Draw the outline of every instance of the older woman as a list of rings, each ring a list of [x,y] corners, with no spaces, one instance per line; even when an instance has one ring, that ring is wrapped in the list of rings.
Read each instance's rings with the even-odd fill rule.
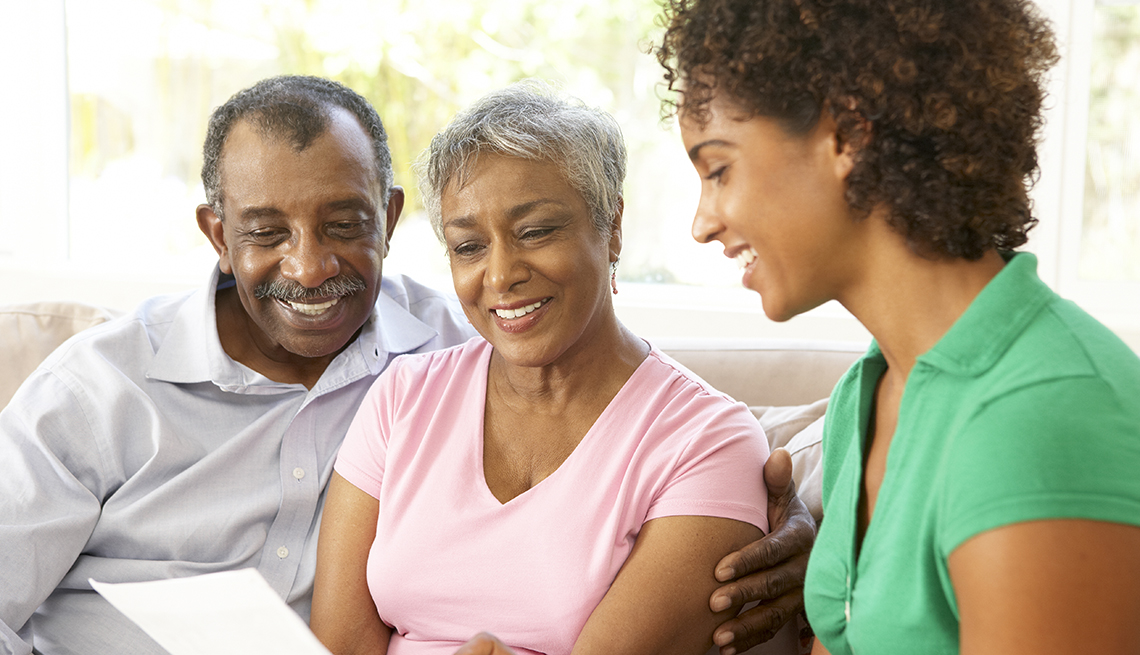
[[[824,439],[824,520],[810,560],[805,595],[819,653],[1137,653],[1140,646],[1140,360],[1108,330],[1038,280],[1034,255],[1015,252],[1034,223],[1026,190],[1037,169],[1035,141],[1040,124],[1044,74],[1056,58],[1052,35],[1030,0],[671,0],[660,58],[672,86],[680,91],[679,113],[685,147],[704,182],[692,232],[699,242],[719,241],[744,267],[743,284],[760,293],[767,316],[782,321],[834,298],[870,329],[876,341],[833,392]]]
[[[767,442],[746,408],[714,390],[619,324],[610,295],[622,243],[621,226],[625,150],[616,123],[608,115],[561,99],[534,83],[492,94],[459,116],[433,141],[424,184],[427,206],[448,253],[457,295],[480,337],[454,349],[396,360],[372,388],[345,440],[329,490],[320,537],[312,629],[336,653],[450,653],[481,629],[493,632],[520,653],[702,653],[710,646],[713,627],[730,613],[709,610],[713,568],[723,554],[757,539],[766,528],[765,490],[757,473],[767,457]]]

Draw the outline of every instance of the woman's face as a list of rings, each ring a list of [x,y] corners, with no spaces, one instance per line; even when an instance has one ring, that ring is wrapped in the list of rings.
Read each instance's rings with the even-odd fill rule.
[[[682,110],[680,124],[684,145],[702,181],[701,195],[691,231],[698,242],[721,241],[726,257],[735,258],[744,270],[742,284],[760,294],[767,317],[780,322],[840,296],[845,285],[851,282],[860,248],[860,232],[865,221],[852,220],[844,195],[847,176],[853,163],[845,150],[838,149],[834,121],[826,110],[815,128],[803,136],[790,135],[773,119],[762,117],[743,118],[743,112],[717,97],[709,105],[708,121],[702,125]]]
[[[609,293],[609,268],[620,252],[620,215],[616,217],[612,237],[602,237],[596,229],[583,196],[570,185],[557,164],[496,155],[481,155],[467,184],[460,188],[453,182],[447,185],[441,197],[442,226],[456,292],[471,323],[509,363],[525,366],[540,366],[556,362],[563,354],[582,348],[613,313]]]

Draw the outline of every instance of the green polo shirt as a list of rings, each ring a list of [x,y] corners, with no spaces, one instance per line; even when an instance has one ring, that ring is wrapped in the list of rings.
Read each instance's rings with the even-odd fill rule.
[[[833,392],[824,431],[823,522],[808,567],[805,600],[811,625],[832,655],[958,653],[958,610],[947,567],[949,553],[972,536],[1010,523],[1042,519],[1079,518],[1140,525],[1140,359],[1116,336],[1069,301],[1062,300],[1037,278],[1034,255],[1017,253],[979,295],[948,333],[917,361],[907,381],[872,522],[856,559],[855,541],[866,432],[875,386],[887,365],[876,344],[849,371]]]

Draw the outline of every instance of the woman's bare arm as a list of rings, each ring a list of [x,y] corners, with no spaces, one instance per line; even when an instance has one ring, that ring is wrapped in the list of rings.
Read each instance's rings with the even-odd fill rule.
[[[1140,537],[1140,527],[1087,520],[1044,520],[1014,524],[985,532],[964,542],[949,556],[949,569],[959,608],[961,655],[983,655],[1020,652],[1044,655],[1077,653],[1120,654],[1140,652]]]
[[[694,516],[655,518],[644,525],[633,549],[609,590],[586,623],[573,649],[574,655],[601,654],[701,655],[710,648],[713,629],[740,608],[736,606],[717,613],[712,613],[707,599],[719,584],[711,573],[724,554],[757,540],[763,534],[755,526],[730,519]]]
[[[318,556],[310,627],[323,644],[335,655],[385,655],[391,630],[380,620],[367,585],[367,557],[374,539],[378,515],[378,501],[334,472],[329,487],[318,543]]]

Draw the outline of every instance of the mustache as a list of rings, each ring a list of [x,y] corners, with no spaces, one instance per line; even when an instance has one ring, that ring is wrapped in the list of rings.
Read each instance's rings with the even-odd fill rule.
[[[254,290],[255,299],[262,300],[268,298],[273,298],[285,301],[300,301],[317,298],[340,297],[367,290],[367,285],[362,278],[355,276],[339,275],[326,281],[316,288],[309,288],[302,285],[298,282],[278,279],[258,285]]]

